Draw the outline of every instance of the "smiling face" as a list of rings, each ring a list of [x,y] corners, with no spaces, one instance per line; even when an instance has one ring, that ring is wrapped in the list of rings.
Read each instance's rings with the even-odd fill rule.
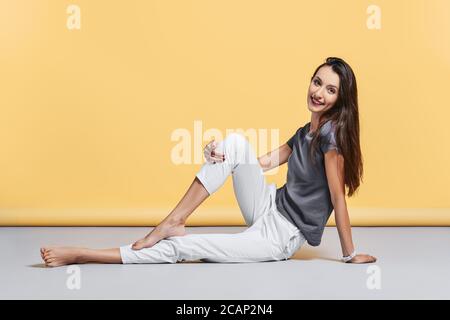
[[[309,87],[307,99],[308,109],[312,112],[320,114],[333,107],[337,100],[339,91],[340,79],[337,73],[333,71],[331,66],[325,65],[319,69],[313,78],[311,82]]]

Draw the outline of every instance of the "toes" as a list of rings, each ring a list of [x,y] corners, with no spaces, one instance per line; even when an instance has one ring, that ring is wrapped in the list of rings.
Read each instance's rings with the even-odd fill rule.
[[[52,267],[57,267],[62,266],[67,264],[63,261],[58,259],[51,259],[47,264],[47,266]]]
[[[50,256],[48,257],[53,256],[54,256],[54,251],[49,249],[45,251],[44,256]]]
[[[44,259],[46,261],[53,260],[57,257],[51,256],[45,256]]]
[[[64,265],[65,264],[60,261],[56,259],[51,259],[46,262],[46,264],[47,266],[52,267],[56,267]]]
[[[136,250],[136,249],[140,249],[142,246],[142,240],[140,240],[136,242],[132,245],[132,248]]]
[[[46,260],[45,263],[46,266],[49,266],[53,261]]]
[[[59,264],[58,262],[53,262],[48,265],[51,267],[58,267],[62,265],[63,264]]]

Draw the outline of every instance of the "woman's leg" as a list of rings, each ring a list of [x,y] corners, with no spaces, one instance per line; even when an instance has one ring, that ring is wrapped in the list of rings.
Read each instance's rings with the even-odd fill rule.
[[[145,264],[174,263],[188,261],[202,260],[206,262],[211,262],[232,263],[274,261],[286,259],[282,246],[278,245],[277,237],[274,233],[286,231],[277,229],[273,225],[269,225],[271,219],[261,219],[252,226],[243,232],[231,234],[230,233],[220,234],[190,234],[163,239],[150,248],[146,248],[139,250],[133,250],[130,245],[120,247],[120,252],[123,264]]]
[[[62,248],[53,248],[54,254],[60,257],[59,262],[52,261],[49,263],[82,263],[88,261],[102,263],[159,263],[203,259],[208,261],[227,262],[244,262],[276,260],[283,258],[280,251],[278,235],[284,231],[271,222],[272,216],[266,216],[265,220],[258,219],[267,213],[270,205],[270,189],[265,180],[262,169],[251,146],[241,134],[229,134],[225,140],[219,143],[217,150],[225,155],[225,162],[215,164],[205,163],[197,174],[193,184],[171,215],[179,218],[184,216],[179,213],[186,213],[185,219],[208,195],[217,191],[225,182],[228,176],[232,173],[234,190],[240,209],[249,228],[244,232],[236,234],[207,234],[173,235],[160,238],[149,247],[137,250],[133,250],[131,245],[121,247],[117,257],[117,249],[109,249],[105,251],[86,249],[80,253],[79,248],[73,248],[63,253]],[[170,216],[165,219],[167,226],[169,221]],[[188,202],[190,198],[195,199],[193,203]],[[163,224],[161,223],[155,230]]]
[[[191,234],[166,238],[160,241],[150,248],[146,248],[139,250],[133,250],[130,245],[109,249],[94,249],[75,247],[41,247],[41,256],[47,267],[57,267],[72,264],[97,263],[112,264],[142,264],[175,263],[185,261],[203,260],[207,262],[219,262],[226,263],[249,262],[272,261],[281,260],[286,258],[279,245],[274,242],[280,230],[273,225],[268,228],[269,221],[260,220],[244,232],[233,234]]]
[[[94,263],[102,263],[121,264],[122,262],[121,256],[119,248],[105,249],[95,249],[72,247],[43,247],[41,250],[41,256],[47,266],[54,267],[71,264]]]
[[[247,225],[250,226],[265,212],[269,205],[270,196],[270,192],[275,190],[275,185],[268,185],[255,152],[252,146],[246,138],[242,134],[232,133],[227,136],[225,140],[219,143],[217,147],[218,152],[225,154],[225,161],[221,163],[213,164],[206,163],[196,175],[205,187],[210,195],[215,192],[225,183],[228,176],[232,174],[234,193],[242,214]]]
[[[185,234],[185,223],[188,217],[209,195],[206,190],[197,178],[195,178],[186,193],[169,215],[155,228],[143,238],[135,242],[132,247],[135,251],[144,248],[152,246],[160,240],[172,236],[181,236]]]
[[[169,237],[158,242],[153,247],[136,250],[131,249],[131,245],[108,249],[94,249],[71,247],[47,247],[41,248],[41,255],[47,267],[56,267],[71,264],[96,263],[121,264],[173,263],[185,261],[202,260],[209,262],[217,262],[228,263],[274,261],[288,259],[306,240],[297,229],[293,232],[287,221],[278,217],[276,211],[271,211],[243,232],[232,234],[191,234],[184,236]]]
[[[270,191],[266,183],[264,174],[256,155],[249,142],[243,135],[235,133],[230,133],[224,140],[219,142],[216,149],[220,153],[225,154],[225,161],[213,164],[207,162],[203,164],[190,187],[173,211],[155,228],[144,238],[134,243],[131,247],[135,250],[151,247],[162,239],[172,236],[180,236],[185,235],[185,230],[184,226],[188,217],[207,197],[215,192],[223,185],[230,174],[232,174],[234,191],[236,197],[241,211],[248,226],[251,226],[256,220],[265,210],[268,205],[269,193]]]

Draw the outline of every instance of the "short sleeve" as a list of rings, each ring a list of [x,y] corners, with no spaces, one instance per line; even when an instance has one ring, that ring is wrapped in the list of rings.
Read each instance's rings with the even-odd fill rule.
[[[294,145],[298,139],[298,135],[300,128],[299,128],[291,138],[286,142],[292,150]]]
[[[336,141],[336,137],[335,128],[330,125],[326,126],[325,124],[324,126],[321,135],[321,142],[320,146],[321,150],[324,154],[331,150],[336,150],[340,154],[340,150],[337,145]]]

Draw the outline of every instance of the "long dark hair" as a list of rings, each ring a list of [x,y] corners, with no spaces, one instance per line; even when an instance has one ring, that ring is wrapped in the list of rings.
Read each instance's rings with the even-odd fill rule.
[[[324,66],[330,66],[334,72],[338,74],[340,81],[338,96],[335,105],[320,116],[318,129],[314,132],[311,144],[311,155],[313,162],[316,157],[312,157],[312,152],[318,152],[320,142],[320,132],[323,125],[329,120],[331,120],[336,129],[335,134],[337,146],[344,159],[344,176],[345,184],[348,188],[348,197],[351,197],[358,188],[363,176],[363,163],[360,145],[360,134],[358,104],[357,85],[355,76],[350,66],[342,59],[335,57],[328,57],[324,63],[317,67],[311,79],[312,80],[320,68]]]

